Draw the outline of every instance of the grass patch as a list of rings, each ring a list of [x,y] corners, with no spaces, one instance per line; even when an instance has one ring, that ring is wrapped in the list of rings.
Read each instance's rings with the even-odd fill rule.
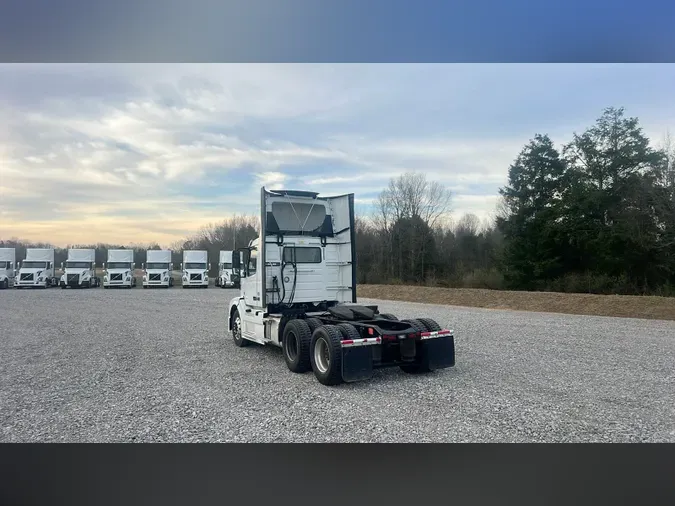
[[[448,288],[395,285],[358,285],[357,290],[358,297],[470,307],[560,313],[567,314],[675,320],[675,298],[654,296],[608,295],[569,293],[512,291],[482,289]]]

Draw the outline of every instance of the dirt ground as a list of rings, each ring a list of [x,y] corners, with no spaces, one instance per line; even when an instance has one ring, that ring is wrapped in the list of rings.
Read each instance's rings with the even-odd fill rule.
[[[503,291],[480,289],[458,289],[414,286],[386,285],[357,285],[357,297],[471,307],[587,315],[671,320],[675,320],[675,298],[668,297],[579,294],[545,292]]]

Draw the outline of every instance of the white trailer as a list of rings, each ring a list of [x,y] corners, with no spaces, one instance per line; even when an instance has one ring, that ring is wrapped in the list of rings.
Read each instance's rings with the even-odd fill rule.
[[[172,250],[147,250],[146,263],[142,264],[143,274],[143,288],[154,287],[159,287],[168,288],[173,286],[173,273],[172,254]]]
[[[111,287],[118,287],[131,288],[136,287],[137,282],[135,275],[134,251],[130,249],[116,249],[112,250],[108,250],[107,257],[107,262],[103,264],[104,273],[103,284],[104,289]]]
[[[317,193],[302,191],[267,191],[261,188],[260,235],[238,254],[233,255],[234,268],[240,268],[241,294],[230,301],[228,313],[228,326],[236,346],[248,346],[251,342],[281,346],[287,367],[293,372],[300,373],[312,370],[319,383],[330,385],[369,378],[375,368],[397,366],[407,373],[420,373],[455,366],[454,334],[429,318],[397,319],[394,315],[380,313],[376,305],[357,305],[356,291],[354,203],[354,194],[331,197],[319,197]]]
[[[0,289],[6,289],[14,287],[14,286],[18,271],[16,263],[16,253],[15,248],[0,248]]]
[[[183,262],[181,263],[182,279],[182,284],[183,288],[196,287],[208,288],[209,281],[208,271],[210,270],[210,265],[208,262],[208,252],[203,250],[183,250]]]
[[[92,288],[100,286],[100,279],[96,276],[95,249],[90,249],[70,248],[67,253],[67,259],[64,266],[62,263],[61,267],[64,272],[60,280],[60,285],[63,290],[68,287],[75,288]]]
[[[239,288],[239,276],[233,267],[232,259],[233,253],[232,251],[219,251],[218,277],[216,279],[216,286],[220,286],[222,288]]]
[[[15,288],[22,288],[26,287],[35,288],[46,288],[58,285],[58,279],[55,275],[55,267],[54,263],[55,257],[55,253],[53,248],[28,248],[26,251],[26,258],[20,265],[18,277],[15,281]]]

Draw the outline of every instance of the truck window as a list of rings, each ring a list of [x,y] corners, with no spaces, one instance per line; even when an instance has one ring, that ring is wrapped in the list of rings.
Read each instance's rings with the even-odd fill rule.
[[[67,261],[65,265],[66,269],[88,269],[91,267],[91,263],[87,262],[71,261]]]
[[[322,259],[322,255],[321,248],[317,247],[284,247],[284,262],[307,263],[321,263]]]
[[[125,262],[110,262],[105,266],[109,269],[130,269],[131,267],[131,263]]]
[[[322,202],[305,203],[277,201],[272,203],[272,214],[281,232],[292,234],[303,231],[307,232],[319,230],[324,222],[326,215],[326,207]]]
[[[249,276],[255,274],[257,266],[257,250],[251,250],[251,252],[248,265],[248,274]]]
[[[35,268],[46,269],[47,267],[47,262],[41,261],[24,261],[22,264],[22,268]]]

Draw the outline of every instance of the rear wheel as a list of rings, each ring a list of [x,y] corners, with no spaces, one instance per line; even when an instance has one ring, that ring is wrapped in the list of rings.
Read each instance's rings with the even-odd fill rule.
[[[235,309],[232,315],[232,334],[234,343],[238,347],[245,347],[249,345],[250,341],[244,338],[242,334],[242,324],[240,315],[238,309]]]
[[[400,365],[401,370],[409,374],[421,374],[431,372],[429,365],[429,359],[423,342],[418,344],[417,345],[417,351],[418,355],[414,363]],[[407,319],[401,321],[409,324],[418,332],[424,332],[428,331],[427,326],[419,319]]]
[[[440,331],[441,329],[440,325],[434,320],[429,318],[418,318],[417,320],[425,326],[427,331],[432,332],[436,331]]]
[[[293,319],[286,324],[283,331],[282,344],[284,358],[288,367],[292,372],[301,373],[307,372],[311,368],[310,357],[310,347],[312,335],[309,325],[304,319]]]
[[[310,347],[310,354],[311,364],[315,377],[321,384],[329,386],[336,385],[343,383],[342,372],[342,359],[341,338],[343,329],[346,333],[346,330],[334,325],[325,325],[318,328],[313,334]]]
[[[322,325],[322,321],[317,318],[310,317],[305,319],[310,328],[311,333],[312,333],[318,328]]]
[[[349,339],[355,340],[357,339],[361,339],[361,335],[354,325],[346,323],[341,323],[336,326],[344,338]]]

